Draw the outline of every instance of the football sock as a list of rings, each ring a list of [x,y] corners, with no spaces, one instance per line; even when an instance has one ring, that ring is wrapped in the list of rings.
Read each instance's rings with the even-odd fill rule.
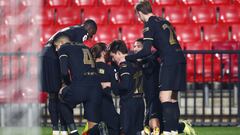
[[[172,102],[163,102],[162,105],[162,114],[163,124],[164,128],[163,131],[168,132],[175,131],[175,124],[174,126],[175,122],[175,113],[174,109],[175,110],[174,106]]]

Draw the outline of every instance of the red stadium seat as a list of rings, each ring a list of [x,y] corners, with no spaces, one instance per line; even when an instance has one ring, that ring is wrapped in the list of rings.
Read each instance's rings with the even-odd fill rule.
[[[216,22],[216,12],[214,7],[210,6],[195,6],[191,7],[191,19],[194,23],[205,24],[212,24]]]
[[[200,5],[204,3],[204,0],[181,0],[183,4],[184,3],[186,5],[191,5],[189,6],[196,5]]]
[[[134,18],[136,17],[135,14],[134,9],[128,8],[128,9],[116,7],[113,7],[109,10],[111,10],[110,13],[110,23],[113,24],[132,24],[136,21],[135,20]]]
[[[178,4],[178,0],[155,0],[154,3],[154,4],[159,5],[177,5]]]
[[[23,25],[21,26],[20,26],[11,31],[11,39],[12,51],[18,51],[18,49],[25,52],[30,51],[34,51],[32,50],[31,50],[33,46],[35,46],[36,43],[34,42],[38,41],[38,37],[39,29],[36,27],[29,25]],[[37,45],[38,47],[38,44]]]
[[[114,40],[114,39],[118,39],[119,31],[118,32],[118,27],[117,27],[113,25],[99,25],[98,28],[96,35],[94,35],[94,40],[97,42],[103,42],[108,44]]]
[[[49,8],[45,7],[44,10],[43,9],[40,13],[34,14],[31,15],[31,23],[34,24],[46,25],[47,26],[51,25],[55,23],[54,20],[55,12],[53,8]]]
[[[56,7],[66,7],[70,5],[71,1],[72,0],[46,0],[46,2],[47,6]]]
[[[47,103],[48,98],[48,94],[45,92],[40,92],[39,97],[39,102],[42,103]]]
[[[214,81],[218,80],[220,73],[220,63],[219,59],[214,59],[214,56],[209,55],[211,54],[206,54],[204,57],[204,67],[205,75],[203,79],[203,64],[202,59],[203,61],[203,55],[201,54],[196,54],[196,56],[193,55],[195,54],[187,54],[187,70],[188,74],[187,75],[187,80],[190,82],[195,82],[193,81],[200,82],[207,81],[211,81],[211,79]],[[193,42],[185,43],[185,45],[184,45],[186,50],[211,50],[211,42],[199,41],[197,42]],[[194,74],[194,59],[195,56],[196,58],[196,74]],[[212,79],[211,77],[212,69],[212,65],[214,74],[213,78]],[[194,80],[194,75],[195,75],[196,78]],[[213,59],[213,61],[210,60]]]
[[[193,23],[193,25],[189,24],[190,25],[175,25],[175,28],[178,41],[183,42],[195,42],[201,40],[200,27],[198,25],[194,25]]]
[[[187,50],[211,50],[212,49],[211,44],[210,42],[204,41],[195,41],[197,42],[192,42],[184,43],[184,48]]]
[[[233,3],[237,5],[240,5],[240,0],[233,0]]]
[[[165,16],[164,17],[172,23],[175,24],[183,24],[187,23],[189,18],[187,17],[189,17],[188,14],[188,8],[184,6],[171,6],[163,8],[165,9],[165,13],[164,11]]]
[[[133,27],[128,26],[130,25],[124,25],[122,26],[121,27],[122,32],[121,34],[122,40],[124,40],[127,44],[131,43],[130,44],[134,43],[136,39],[144,37],[143,36],[143,32],[142,34],[143,26],[144,25],[136,25]]]
[[[233,76],[237,77],[238,72],[237,72],[236,68],[238,67],[237,61],[237,57],[239,57],[235,54],[223,54],[222,56],[219,54],[215,54],[215,59],[221,60],[221,56],[222,58],[223,71],[223,75],[222,80],[220,75],[219,80],[225,81],[229,81],[229,79],[234,79]],[[216,42],[212,43],[214,51],[215,50],[238,50],[238,42],[231,41],[229,42]]]
[[[58,27],[52,27],[54,26],[50,27],[45,26],[45,27],[42,28],[41,37],[40,36],[40,41],[42,45],[46,44],[46,43],[54,33],[55,33],[59,30],[61,29]]]
[[[240,41],[240,31],[239,33],[240,28],[240,24],[235,24],[231,26],[232,32],[232,39],[235,41]]]
[[[196,55],[196,57],[193,56],[195,55],[187,55],[187,81],[190,82],[202,82],[217,81],[221,72],[221,67],[220,62],[218,59],[214,59],[214,57],[209,54],[205,54],[207,55],[204,55],[204,63],[203,60],[203,56],[201,55]],[[194,66],[196,67],[194,70]],[[212,73],[213,71],[213,75],[212,77]],[[204,67],[204,71],[203,69]]]
[[[95,6],[97,2],[97,0],[73,0],[73,5],[76,6],[80,7],[85,6]]]
[[[10,28],[8,28],[8,27],[4,25],[0,25],[0,48],[1,52],[5,52],[10,51],[9,47],[10,37]]]
[[[220,22],[227,23],[240,23],[240,6],[236,6],[231,5],[227,6],[221,6],[220,9]]]
[[[163,17],[163,7],[159,6],[153,6],[152,9],[154,14],[160,17]]]
[[[84,8],[83,16],[82,18],[84,22],[87,19],[92,19],[98,24],[107,24],[108,22],[108,14],[109,10],[107,8],[99,7],[93,7],[95,8],[89,7],[91,8]]]
[[[215,42],[222,41],[227,41],[228,39],[228,27],[225,25],[215,24],[217,25],[206,25],[202,28],[204,28],[204,39],[207,41]]]
[[[102,6],[119,6],[124,4],[124,1],[122,0],[99,0],[99,5]]]
[[[57,7],[56,12],[57,24],[60,25],[64,25],[68,26],[70,25],[81,24],[81,12],[79,8],[75,8],[71,7],[68,8],[62,7],[58,8]]]
[[[125,5],[129,5],[127,6],[132,5],[133,6],[137,4],[140,0],[125,0]],[[154,3],[150,0],[149,2],[152,4]]]
[[[232,41],[226,41],[224,42],[213,42],[212,45],[214,50],[238,50],[238,42]]]
[[[231,3],[231,1],[229,0],[206,0],[207,3],[213,5],[226,5]]]
[[[12,1],[6,0],[0,0],[0,7],[9,6],[10,6],[11,2]]]

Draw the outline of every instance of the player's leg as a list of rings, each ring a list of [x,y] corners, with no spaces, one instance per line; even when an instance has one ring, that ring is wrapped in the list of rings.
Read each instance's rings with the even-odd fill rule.
[[[164,127],[163,132],[164,135],[172,135],[171,131],[172,132],[177,131],[178,119],[178,117],[176,115],[176,110],[177,110],[175,105],[172,101],[171,97],[173,92],[172,90],[164,90],[166,91],[161,91],[160,94],[160,99],[162,106],[162,115]]]
[[[60,135],[68,135],[68,128],[66,122],[65,122],[63,117],[65,116],[62,114],[61,115],[61,111],[60,106],[61,108],[60,104],[60,100],[59,102],[58,104],[58,108],[60,116],[60,120],[61,128]]]
[[[110,98],[103,97],[102,103],[101,114],[102,114],[101,116],[101,120],[106,123],[108,130],[110,135],[119,135],[120,129],[120,117],[115,108],[112,100],[108,99]]]
[[[101,90],[100,86],[89,86],[85,88],[84,88],[88,94],[87,100],[88,101],[84,102],[84,107],[85,113],[84,111],[85,117],[88,121],[88,126],[89,130],[87,132],[88,135],[96,135],[94,134],[106,135],[104,134],[108,135],[108,131],[105,123],[100,122],[101,115],[101,111],[102,95],[100,90]],[[91,92],[88,91],[91,90]]]
[[[59,121],[59,116],[58,107],[57,94],[53,93],[49,93],[49,103],[48,110],[49,108],[50,117],[52,125],[52,130],[53,130],[52,134],[55,135],[59,135],[59,125],[58,127]]]
[[[189,123],[191,122],[186,121],[182,121],[178,123],[178,128],[177,126],[178,132],[179,133],[184,133],[186,135],[196,135],[195,130],[193,129],[191,124]],[[178,95],[176,93],[172,95],[172,100],[174,104],[178,107],[179,106],[178,103],[177,99]],[[176,115],[178,118],[179,120],[180,115],[180,111],[178,108],[175,113],[176,113]]]
[[[159,95],[159,91],[154,89],[150,105],[150,122],[149,124],[152,129],[153,129],[155,134],[160,134],[157,132],[160,132],[160,120],[161,118],[160,119],[161,114],[160,116],[161,112],[160,113],[161,109],[161,102],[160,104],[158,93]]]
[[[73,110],[73,108],[68,105],[64,103],[61,103],[60,108],[61,106],[60,110],[61,108],[61,113],[64,114],[64,120],[66,123],[70,131],[70,135],[79,135],[78,132],[77,128],[74,121]]]
[[[135,112],[134,112],[136,117],[135,119],[136,123],[135,126],[136,124],[135,130],[136,128],[136,132],[139,132],[143,130],[144,115],[145,109],[143,97],[138,97],[134,99],[136,103],[135,102],[136,106],[133,108],[135,108]]]
[[[69,86],[62,88],[59,93],[60,106],[61,114],[64,115],[63,119],[70,131],[69,135],[79,135],[78,132],[77,128],[74,121],[73,108],[74,108],[76,104],[73,103],[74,97],[72,97],[70,93],[73,91]]]

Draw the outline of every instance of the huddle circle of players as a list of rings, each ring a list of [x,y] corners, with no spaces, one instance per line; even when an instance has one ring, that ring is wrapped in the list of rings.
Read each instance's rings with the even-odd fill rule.
[[[108,46],[104,43],[97,43],[90,49],[82,43],[91,38],[97,31],[97,24],[91,19],[86,20],[82,25],[77,25],[65,28],[54,34],[49,40],[42,53],[42,60],[41,77],[42,89],[49,93],[49,109],[52,126],[52,135],[79,135],[77,128],[75,124],[73,110],[78,104],[82,103],[84,107],[84,118],[88,120],[82,135],[176,135],[183,133],[186,135],[197,135],[188,121],[179,122],[180,113],[177,98],[178,91],[186,90],[186,61],[183,53],[171,24],[165,19],[155,16],[152,12],[151,5],[147,0],[139,3],[134,7],[139,18],[144,22],[143,37],[136,40],[133,46],[133,53],[129,54],[125,43],[121,40],[115,40]],[[120,115],[115,109],[112,97],[112,93],[120,97]],[[151,52],[152,45],[157,51]],[[144,104],[145,99],[146,108]]]

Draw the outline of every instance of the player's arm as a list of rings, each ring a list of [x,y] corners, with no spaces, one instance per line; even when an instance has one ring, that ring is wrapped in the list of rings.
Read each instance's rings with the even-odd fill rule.
[[[119,95],[119,91],[117,87],[117,84],[119,80],[118,74],[117,74],[116,70],[111,67],[110,68],[109,72],[110,70],[110,76],[111,82],[112,86],[111,84],[112,91],[115,95]]]
[[[153,42],[152,43],[153,39],[154,31],[153,27],[154,28],[152,24],[150,23],[148,24],[146,24],[146,25],[143,32],[144,38],[143,46],[142,50],[135,54],[130,55],[126,56],[126,60],[131,61],[137,61],[137,59],[142,59],[144,57],[151,55],[151,49]]]
[[[119,94],[121,95],[127,93],[130,89],[131,91],[131,74],[129,68],[125,62],[124,62],[120,64],[119,75],[119,82],[117,83],[116,84],[115,88],[117,89]]]
[[[58,51],[59,58],[60,62],[61,76],[63,80],[63,84],[64,82],[67,86],[70,82],[70,78],[68,72],[68,56],[69,58],[67,51],[66,46],[62,46]]]

